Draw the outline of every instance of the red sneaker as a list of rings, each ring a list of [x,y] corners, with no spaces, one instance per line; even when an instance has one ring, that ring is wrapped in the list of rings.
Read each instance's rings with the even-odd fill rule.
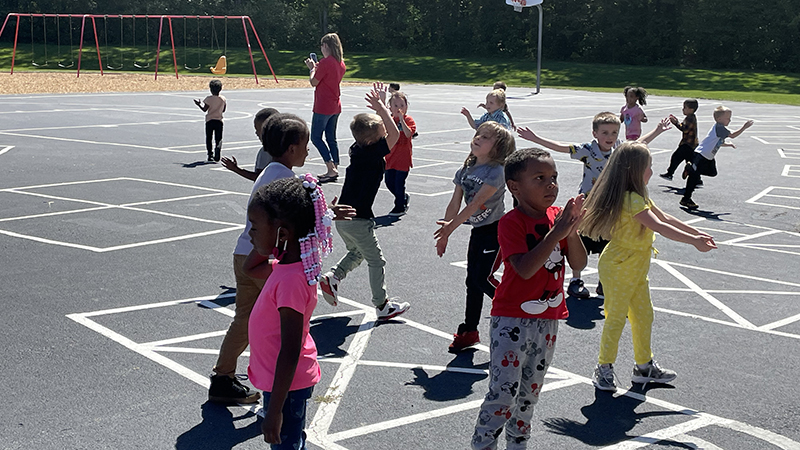
[[[467,331],[469,332],[455,333],[453,342],[449,346],[448,352],[452,353],[457,353],[474,346],[480,343],[479,335],[478,331]]]

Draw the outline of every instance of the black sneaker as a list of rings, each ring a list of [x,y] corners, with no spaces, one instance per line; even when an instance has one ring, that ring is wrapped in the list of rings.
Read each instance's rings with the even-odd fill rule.
[[[403,207],[395,207],[387,214],[391,217],[400,217],[406,214],[406,209]]]
[[[602,283],[598,281],[598,284],[596,290],[597,298],[599,299],[603,299],[604,301],[604,294],[603,290]]]
[[[660,177],[667,180],[672,181],[673,179],[673,175],[669,173],[663,173],[658,175],[660,176]]]
[[[698,205],[690,199],[685,199],[685,198],[680,200],[680,205],[690,210],[698,209]]]
[[[211,375],[210,379],[211,383],[209,388],[208,397],[209,401],[225,404],[249,404],[256,403],[261,399],[261,395],[258,391],[251,392],[249,387],[242,385],[238,379],[224,375]]]
[[[584,286],[584,282],[580,279],[573,279],[569,284],[567,291],[568,295],[576,298],[583,299],[587,299],[590,297],[590,293],[586,287]]]
[[[219,160],[220,162],[222,144],[221,143],[217,143],[214,151],[214,160],[218,162]]]
[[[404,194],[404,211],[408,212],[409,204],[410,197],[408,193]]]

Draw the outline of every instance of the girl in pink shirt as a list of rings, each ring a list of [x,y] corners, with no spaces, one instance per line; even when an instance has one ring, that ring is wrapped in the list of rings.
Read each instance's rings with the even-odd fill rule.
[[[621,108],[620,117],[620,121],[625,124],[627,140],[637,140],[641,135],[641,123],[646,123],[648,119],[644,111],[640,106],[646,105],[646,101],[647,93],[645,89],[641,87],[626,86],[623,91],[626,99],[626,104]]]
[[[264,439],[274,449],[305,449],[306,435],[304,431],[307,401],[320,378],[315,342],[309,333],[310,320],[317,301],[317,283],[320,272],[320,258],[330,253],[332,244],[331,225],[333,214],[328,208],[322,191],[313,177],[309,173],[302,178],[282,178],[260,188],[254,193],[248,209],[248,217],[252,225],[249,233],[254,248],[245,260],[244,267],[248,275],[267,280],[250,315],[248,331],[251,352],[248,373],[249,379],[256,388],[263,390],[265,418],[262,424]],[[276,257],[271,262],[269,255]]]

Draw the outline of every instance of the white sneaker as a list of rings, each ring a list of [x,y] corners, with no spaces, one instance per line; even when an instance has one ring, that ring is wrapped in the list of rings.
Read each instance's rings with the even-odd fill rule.
[[[324,300],[332,306],[338,306],[338,286],[341,280],[334,276],[333,272],[328,272],[320,278],[320,287],[322,291]]]
[[[402,314],[408,310],[411,305],[407,302],[399,302],[388,300],[387,301],[382,309],[376,307],[378,320],[388,320]]]
[[[592,378],[593,385],[598,389],[605,391],[616,391],[615,376],[614,370],[612,364],[598,364],[595,369]]]

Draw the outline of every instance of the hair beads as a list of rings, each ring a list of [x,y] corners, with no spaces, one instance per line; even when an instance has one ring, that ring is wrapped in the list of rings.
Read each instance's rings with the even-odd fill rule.
[[[303,187],[308,189],[314,206],[316,221],[314,229],[306,236],[299,239],[303,268],[309,285],[316,285],[321,272],[321,258],[329,255],[332,250],[332,238],[331,227],[334,213],[328,208],[323,192],[316,179],[309,173],[303,176],[298,176],[303,182]]]

